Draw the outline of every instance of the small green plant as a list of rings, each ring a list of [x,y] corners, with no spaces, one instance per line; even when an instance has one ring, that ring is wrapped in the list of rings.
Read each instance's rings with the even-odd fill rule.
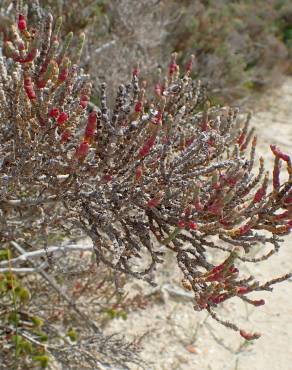
[[[1,324],[6,326],[6,330],[0,331],[0,346],[1,350],[5,355],[3,363],[12,368],[32,368],[37,368],[38,363],[40,358],[47,358],[47,362],[41,361],[42,369],[48,365],[48,356],[44,345],[47,341],[48,337],[46,333],[42,331],[44,321],[40,317],[31,315],[27,310],[30,305],[30,292],[28,288],[23,285],[21,280],[16,277],[13,273],[8,272],[0,275],[0,292],[1,304],[5,309],[2,308],[1,315]],[[3,249],[0,252],[3,256]],[[14,353],[12,359],[10,355]]]

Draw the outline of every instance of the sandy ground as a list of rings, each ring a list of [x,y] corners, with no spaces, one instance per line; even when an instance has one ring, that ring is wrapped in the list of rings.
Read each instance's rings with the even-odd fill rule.
[[[159,285],[155,297],[155,303],[150,306],[146,310],[130,313],[127,320],[118,319],[112,320],[108,330],[114,332],[123,332],[127,338],[149,332],[144,340],[143,359],[149,363],[147,370],[286,370],[292,370],[292,280],[275,286],[273,293],[260,293],[255,296],[266,299],[266,305],[256,308],[242,305],[240,301],[227,302],[221,310],[221,316],[232,317],[246,329],[263,333],[259,340],[248,344],[235,333],[221,326],[215,322],[204,313],[193,312],[191,300],[179,285],[179,274],[170,258],[161,269],[158,280]],[[272,157],[269,147],[270,143],[278,144],[282,149],[292,153],[292,78],[286,80],[283,86],[269,94],[261,102],[262,111],[255,113],[252,123],[257,128],[258,142],[258,153],[266,159],[266,166],[271,169]],[[260,281],[265,281],[283,274],[292,270],[292,234],[286,240],[280,250],[279,254],[258,266],[251,263],[248,267],[249,271],[258,277]],[[137,289],[151,293],[151,289],[137,285]]]

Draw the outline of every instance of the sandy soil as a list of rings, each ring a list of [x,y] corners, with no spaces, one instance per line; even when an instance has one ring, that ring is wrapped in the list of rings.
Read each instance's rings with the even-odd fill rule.
[[[117,319],[113,320],[107,330],[124,333],[128,338],[148,332],[143,344],[142,358],[149,363],[147,370],[285,370],[292,370],[292,285],[290,280],[275,287],[273,293],[260,293],[256,296],[266,299],[266,305],[256,308],[242,305],[235,301],[226,303],[221,311],[221,316],[227,314],[243,327],[252,331],[262,332],[262,336],[259,340],[248,344],[235,333],[219,325],[204,313],[193,312],[191,300],[179,285],[179,273],[170,259],[163,266],[159,274],[158,282],[159,286],[155,293],[148,288],[137,284],[137,288],[155,295],[155,303],[143,311],[130,313],[127,320]],[[286,80],[283,86],[269,94],[261,102],[262,111],[255,113],[252,123],[256,128],[258,136],[258,151],[266,160],[266,166],[271,169],[272,157],[269,147],[270,142],[277,144],[284,150],[292,153],[292,78]],[[249,271],[263,281],[279,276],[292,270],[292,235],[288,237],[277,255],[265,262],[261,262],[261,267],[253,264],[248,266]]]

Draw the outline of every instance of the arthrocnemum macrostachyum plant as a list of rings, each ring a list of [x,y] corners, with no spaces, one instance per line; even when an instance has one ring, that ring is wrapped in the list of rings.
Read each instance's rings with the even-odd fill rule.
[[[159,79],[152,90],[140,76],[139,67],[134,68],[131,83],[119,86],[114,107],[108,106],[105,83],[100,86],[100,106],[87,113],[86,109],[90,93],[90,82],[74,62],[70,64],[68,46],[72,36],[68,35],[61,49],[57,38],[59,23],[57,19],[52,33],[52,18],[49,14],[41,32],[27,27],[25,15],[18,15],[18,27],[4,33],[3,52],[5,56],[0,62],[1,76],[0,100],[1,104],[1,215],[3,222],[1,232],[2,243],[7,244],[13,240],[36,248],[41,239],[45,245],[48,234],[80,229],[92,239],[97,263],[101,263],[114,270],[118,280],[119,274],[127,274],[154,284],[153,277],[158,265],[162,263],[165,249],[171,250],[184,276],[183,285],[194,292],[194,310],[207,310],[214,319],[241,334],[246,340],[258,338],[258,333],[248,333],[233,324],[218,317],[214,309],[223,302],[236,296],[255,307],[264,304],[263,300],[251,300],[246,295],[254,291],[271,290],[274,284],[289,278],[291,273],[262,284],[238,270],[241,263],[256,263],[267,259],[279,250],[282,235],[289,234],[291,227],[292,171],[290,157],[275,146],[271,146],[275,159],[273,174],[273,189],[268,190],[268,176],[261,158],[258,174],[253,172],[256,143],[253,130],[249,130],[249,117],[242,125],[238,123],[238,110],[228,107],[210,106],[203,87],[190,77],[193,59],[189,61],[182,76],[174,53],[169,66],[167,76]],[[270,251],[257,258],[249,258],[249,253],[257,243],[271,246]],[[226,257],[221,264],[214,266],[210,261],[210,254],[217,249],[226,252]],[[287,178],[282,184],[279,178],[280,166],[283,162],[287,170]],[[141,258],[141,268],[134,267],[132,261]],[[144,253],[149,253],[151,263],[144,268],[146,257]],[[216,235],[224,246],[211,240]]]
[[[65,227],[66,211],[62,202],[61,184],[68,176],[61,170],[65,162],[61,157],[66,156],[64,145],[68,147],[70,138],[78,142],[79,129],[85,119],[88,123],[86,131],[87,138],[91,135],[95,121],[95,114],[86,114],[91,86],[87,76],[83,74],[77,64],[81,52],[84,34],[69,55],[68,50],[73,35],[70,33],[61,45],[58,36],[62,19],[53,20],[51,14],[47,14],[40,29],[29,26],[25,15],[20,13],[16,25],[9,26],[9,18],[3,32],[3,41],[0,49],[6,57],[0,59],[0,107],[1,145],[0,154],[1,222],[0,229],[1,255],[8,255],[0,263],[0,305],[1,309],[0,332],[1,364],[6,368],[34,368],[39,365],[46,368],[48,361],[47,352],[67,368],[89,366],[93,369],[105,362],[126,366],[128,362],[140,362],[137,353],[137,343],[127,343],[120,338],[103,335],[98,326],[87,315],[82,313],[61,289],[56,281],[44,271],[46,263],[36,267],[30,258],[28,262],[25,256],[28,251],[40,251],[39,245],[46,247],[57,241],[63,240],[65,236],[72,236],[69,223]],[[54,314],[56,301],[49,288],[56,292],[82,320],[87,329],[74,347],[66,342],[66,337],[53,326],[49,311]],[[39,273],[49,283],[44,287],[38,280],[39,290],[32,284],[33,293],[38,294],[37,305],[45,324],[45,332],[50,341],[44,345],[38,329],[39,325],[34,325],[31,319],[34,315],[35,302],[28,300],[26,306],[20,298],[26,290],[22,289],[23,279],[16,280],[15,273],[27,274],[28,270]],[[26,260],[22,260],[28,267],[17,269],[17,262],[12,258],[9,250],[14,245]],[[82,159],[87,148],[84,143],[75,150],[73,143],[74,159]],[[43,298],[47,293],[52,301],[47,304],[48,310],[42,308]],[[99,278],[103,275],[99,268]],[[111,306],[107,300],[107,309]],[[108,294],[111,286],[104,295]]]

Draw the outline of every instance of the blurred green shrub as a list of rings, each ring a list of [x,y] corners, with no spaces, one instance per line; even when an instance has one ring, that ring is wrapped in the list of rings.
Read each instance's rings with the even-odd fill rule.
[[[231,1],[222,0],[214,1],[184,1],[184,16],[175,38],[174,49],[181,52],[181,59],[186,61],[187,55],[191,50],[197,57],[196,74],[209,85],[214,95],[223,94],[227,100],[239,99],[255,91],[261,91],[277,78],[281,72],[291,72],[292,8],[292,1],[285,0],[251,1],[247,0]]]

